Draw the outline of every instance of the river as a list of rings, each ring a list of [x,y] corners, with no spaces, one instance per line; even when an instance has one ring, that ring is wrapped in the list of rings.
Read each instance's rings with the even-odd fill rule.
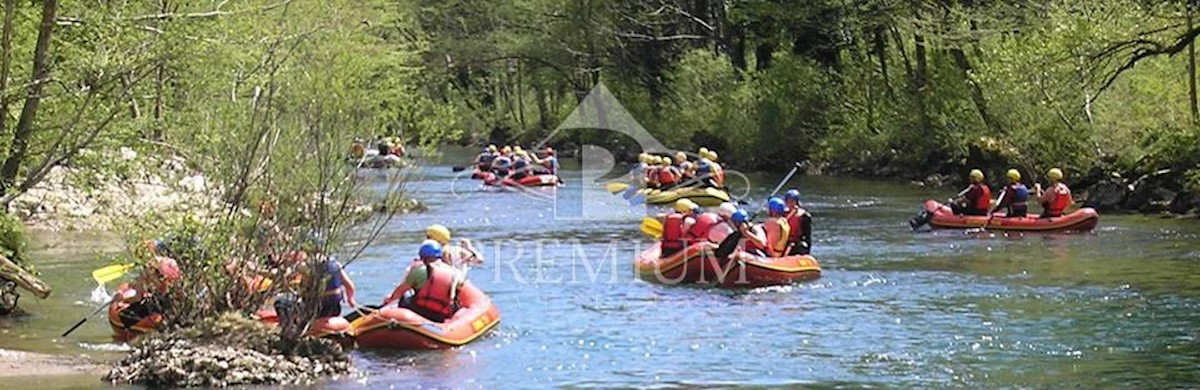
[[[443,223],[482,248],[488,262],[471,272],[471,279],[494,298],[502,313],[502,323],[487,337],[458,350],[431,352],[355,352],[355,363],[364,376],[326,383],[327,387],[470,388],[719,386],[912,387],[1124,387],[1141,388],[1188,387],[1200,382],[1200,345],[1197,341],[1200,309],[1200,222],[1105,214],[1093,233],[1062,235],[909,231],[906,223],[926,197],[944,198],[949,193],[890,183],[819,177],[797,177],[790,182],[801,189],[806,206],[815,215],[814,252],[825,270],[820,279],[791,286],[737,291],[657,285],[635,279],[631,264],[635,252],[649,243],[636,228],[646,209],[632,206],[597,185],[580,186],[579,171],[567,166],[568,187],[524,193],[488,190],[440,165],[426,167],[408,187],[430,210],[394,219],[375,245],[348,266],[362,303],[377,302],[398,282],[403,268],[414,256],[426,224]],[[111,236],[62,233],[36,236],[31,259],[57,291],[47,302],[23,297],[22,305],[32,316],[0,320],[1,348],[113,358],[105,319],[99,317],[65,340],[56,336],[90,310],[88,271],[107,262],[96,254],[113,248]],[[783,174],[750,174],[752,203],[761,201]],[[85,386],[96,378],[72,377],[27,380],[29,384]]]

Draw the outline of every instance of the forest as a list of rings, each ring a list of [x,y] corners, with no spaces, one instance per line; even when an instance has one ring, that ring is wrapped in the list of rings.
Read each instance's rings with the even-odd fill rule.
[[[978,166],[995,176],[1012,165],[1037,178],[1050,167],[1062,167],[1070,178],[1162,176],[1172,192],[1194,190],[1200,182],[1195,71],[1193,1],[984,1],[588,0],[150,1],[103,2],[82,0],[4,1],[0,64],[1,189],[6,206],[58,165],[106,169],[105,151],[124,146],[147,152],[182,154],[203,171],[235,172],[254,165],[252,152],[278,148],[305,150],[304,138],[396,135],[413,144],[432,146],[450,140],[466,145],[536,141],[551,133],[593,86],[602,81],[649,131],[670,147],[689,151],[702,146],[722,151],[722,159],[738,169],[777,169],[802,160],[810,172],[924,180],[939,173],[956,179]],[[585,129],[562,132],[552,143],[632,146],[612,133]],[[242,202],[246,191],[230,191],[227,201]]]

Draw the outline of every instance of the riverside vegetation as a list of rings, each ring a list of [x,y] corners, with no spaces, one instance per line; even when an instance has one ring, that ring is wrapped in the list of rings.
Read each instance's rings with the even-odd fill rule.
[[[237,283],[222,269],[232,260],[248,264],[299,244],[308,234],[322,237],[319,251],[340,252],[347,233],[370,237],[373,226],[354,228],[357,180],[342,157],[354,136],[395,135],[431,156],[441,142],[535,142],[548,134],[598,82],[605,82],[653,135],[677,149],[711,146],[739,169],[774,168],[802,159],[811,173],[848,174],[937,182],[979,166],[995,176],[1012,165],[1038,177],[1050,166],[1062,166],[1076,188],[1091,188],[1091,203],[1105,209],[1194,212],[1200,183],[1200,134],[1195,77],[1195,3],[1180,1],[1084,1],[1018,2],[862,0],[857,2],[761,0],[720,1],[410,0],[294,0],[106,2],[79,0],[3,1],[0,41],[0,201],[11,214],[24,214],[21,198],[65,169],[123,181],[123,159],[110,158],[126,147],[153,161],[183,161],[189,174],[205,177],[195,208],[113,223],[128,231],[131,254],[147,238],[172,234],[200,243],[179,261],[194,280],[182,286],[188,296],[203,297],[180,307],[168,327],[185,329],[218,312],[248,313],[269,293],[236,292]],[[560,142],[598,144],[628,149],[631,141],[594,128],[556,132]],[[279,211],[272,221],[283,233],[279,248],[255,245],[265,203]],[[2,225],[9,256],[20,260],[20,225],[10,216]],[[397,177],[386,203],[401,201],[404,177]]]

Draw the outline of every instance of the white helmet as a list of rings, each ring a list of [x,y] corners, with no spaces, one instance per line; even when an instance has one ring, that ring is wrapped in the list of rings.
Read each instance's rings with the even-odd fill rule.
[[[719,206],[718,211],[718,215],[726,219],[730,218],[733,213],[736,212],[737,208],[735,204],[731,202],[724,202]]]

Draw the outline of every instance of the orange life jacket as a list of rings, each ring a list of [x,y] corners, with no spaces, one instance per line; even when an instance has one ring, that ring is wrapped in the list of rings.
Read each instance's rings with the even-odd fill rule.
[[[691,240],[698,241],[707,239],[708,233],[714,226],[720,222],[719,216],[714,213],[706,212],[698,215],[695,219],[695,223],[690,228],[687,233],[687,237]]]
[[[1072,202],[1072,198],[1069,190],[1064,183],[1058,183],[1055,187],[1055,197],[1050,201],[1049,214],[1057,216],[1062,215],[1066,208],[1069,207]]]
[[[978,186],[980,189],[980,194],[979,198],[975,200],[974,208],[979,210],[990,211],[991,207],[991,192],[990,187],[983,183],[975,183],[974,186]]]
[[[448,270],[442,270],[427,263],[425,264],[427,276],[425,284],[417,290],[411,302],[412,307],[428,313],[440,315],[443,320],[454,314],[456,304],[453,300],[455,272]]]
[[[672,213],[667,216],[664,222],[661,247],[662,251],[676,251],[681,250],[685,247],[683,226],[684,220],[684,215],[679,213]]]
[[[662,185],[671,185],[675,184],[678,180],[678,174],[677,170],[673,167],[663,167],[658,170],[658,182]]]
[[[774,217],[769,219],[765,222],[763,227],[767,237],[767,243],[771,250],[766,253],[771,255],[778,255],[782,256],[787,249],[787,239],[790,235],[789,225],[785,217]]]

